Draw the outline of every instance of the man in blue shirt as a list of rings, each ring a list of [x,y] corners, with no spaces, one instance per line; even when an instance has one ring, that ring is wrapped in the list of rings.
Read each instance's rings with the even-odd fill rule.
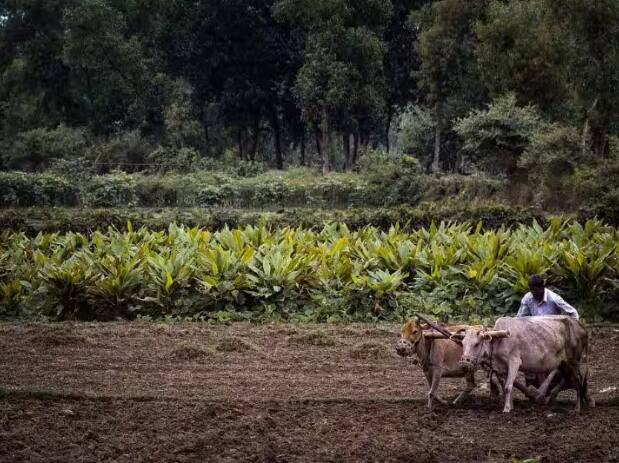
[[[529,280],[529,292],[523,297],[517,317],[545,315],[567,315],[578,320],[579,316],[575,308],[564,301],[562,297],[546,288],[543,279],[538,275],[532,275]]]

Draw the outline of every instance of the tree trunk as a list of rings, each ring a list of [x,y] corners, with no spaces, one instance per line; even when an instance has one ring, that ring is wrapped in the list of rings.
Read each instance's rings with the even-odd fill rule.
[[[242,128],[240,127],[238,127],[237,134],[237,140],[239,151],[240,159],[243,160],[244,160],[243,144],[242,135]]]
[[[258,109],[255,114],[253,125],[253,129],[252,127],[253,132],[252,143],[249,155],[251,161],[255,161],[259,142],[260,128],[260,109]]]
[[[596,98],[591,106],[585,113],[585,119],[583,125],[581,140],[581,153],[584,159],[586,159],[587,155],[588,148],[587,143],[589,139],[590,135],[590,117],[598,102],[598,98]]]
[[[343,145],[344,157],[345,157],[343,166],[343,170],[349,170],[351,167],[351,153],[350,138],[350,134],[346,132],[343,136]]]
[[[441,136],[441,108],[440,103],[436,103],[435,107],[436,117],[435,141],[434,148],[434,154],[432,163],[431,168],[431,172],[436,173],[440,171],[440,158]]]
[[[323,107],[322,115],[321,128],[322,162],[322,170],[323,174],[329,173],[331,169],[330,158],[330,153],[331,149],[330,144],[330,137],[328,117],[327,113],[326,108]]]
[[[595,156],[600,157],[604,157],[608,152],[609,142],[608,135],[608,131],[605,123],[602,123],[591,129],[591,138],[592,148]]]
[[[271,108],[271,117],[273,129],[274,141],[274,145],[276,156],[276,168],[282,171],[283,167],[283,157],[281,145],[281,130],[278,112],[276,107]]]
[[[318,156],[319,159],[322,159],[322,149],[320,139],[320,130],[316,129],[315,131],[315,135],[316,149]]]
[[[390,129],[391,123],[393,116],[391,108],[390,108],[387,113],[386,128],[386,149],[387,153],[390,153]]]
[[[352,165],[355,166],[357,162],[358,155],[359,137],[359,133],[355,131],[353,138],[352,162]]]
[[[305,133],[304,126],[302,126],[301,134],[300,147],[300,163],[303,167],[305,164]]]

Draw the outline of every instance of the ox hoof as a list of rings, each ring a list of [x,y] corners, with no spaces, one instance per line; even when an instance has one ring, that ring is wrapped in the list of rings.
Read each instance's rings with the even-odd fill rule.
[[[511,412],[511,408],[507,407],[506,406],[503,410],[503,413],[509,413]]]

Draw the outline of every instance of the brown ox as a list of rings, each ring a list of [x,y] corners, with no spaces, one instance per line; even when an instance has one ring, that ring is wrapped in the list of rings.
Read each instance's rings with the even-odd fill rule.
[[[418,363],[422,369],[429,385],[428,400],[427,407],[432,408],[434,399],[445,406],[447,402],[438,396],[437,392],[441,377],[447,377],[458,378],[462,377],[466,379],[466,387],[453,402],[454,406],[459,403],[476,387],[474,375],[474,371],[469,370],[459,362],[463,353],[461,345],[449,339],[431,339],[423,337],[423,329],[429,329],[429,325],[424,325],[414,320],[408,320],[401,329],[401,337],[396,347],[396,352],[401,356],[405,357],[416,355]],[[469,328],[477,328],[467,325],[452,325],[445,328],[451,332],[464,331]]]
[[[506,330],[510,332],[510,337],[493,339],[484,329],[467,329],[463,344],[462,365],[468,367],[471,372],[478,367],[482,367],[495,373],[504,380],[505,388],[504,412],[510,412],[513,407],[512,392],[518,373],[546,378],[539,387],[538,398],[545,398],[550,387],[554,388],[548,399],[567,386],[573,386],[577,392],[576,410],[580,411],[581,403],[595,404],[587,394],[587,371],[583,375],[580,370],[581,359],[588,350],[588,335],[584,327],[575,319],[565,316],[537,316],[516,318],[503,317],[498,319],[495,324],[494,330]],[[552,384],[558,378],[558,384]]]

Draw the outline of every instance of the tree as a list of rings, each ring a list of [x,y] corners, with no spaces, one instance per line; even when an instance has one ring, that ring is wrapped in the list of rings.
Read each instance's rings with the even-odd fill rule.
[[[466,111],[472,106],[477,106],[485,100],[485,89],[480,80],[479,73],[474,57],[475,44],[473,26],[484,10],[484,0],[442,0],[433,3],[411,14],[410,21],[416,27],[422,29],[416,46],[421,60],[421,69],[417,74],[420,87],[425,91],[425,102],[434,108],[435,128],[434,154],[431,170],[437,173],[441,168],[441,145],[450,120]]]
[[[11,140],[20,132],[40,127],[56,127],[60,122],[80,120],[79,104],[73,97],[70,70],[63,62],[62,51],[64,36],[64,29],[62,21],[64,9],[72,5],[74,0],[17,0],[3,3],[0,7],[0,137]]]
[[[522,104],[535,104],[547,115],[555,119],[582,124],[581,149],[584,155],[588,150],[588,140],[591,135],[593,150],[600,156],[608,151],[608,133],[617,129],[616,110],[619,101],[616,89],[619,81],[619,4],[611,0],[590,1],[582,0],[541,0],[504,2],[495,0],[489,4],[486,18],[476,28],[479,45],[477,53],[485,82],[495,95],[508,91],[514,92]]]
[[[419,29],[408,19],[411,11],[419,9],[430,2],[430,0],[393,0],[393,12],[383,35],[386,48],[384,63],[384,71],[386,83],[385,102],[386,115],[385,128],[387,152],[389,149],[389,132],[394,115],[404,110],[409,103],[415,103],[420,99],[419,90],[415,76],[420,67],[420,58],[414,45],[418,38]]]
[[[298,73],[295,92],[303,119],[310,127],[320,132],[320,144],[323,173],[331,170],[333,161],[332,146],[334,131],[342,134],[346,167],[354,163],[355,148],[351,159],[349,136],[354,134],[356,144],[366,130],[375,123],[384,106],[383,75],[384,46],[380,36],[391,13],[391,3],[377,0],[367,0],[354,2],[345,0],[322,1],[296,0],[282,0],[277,2],[275,10],[277,17],[290,23],[300,25],[306,33],[306,44],[303,64]]]
[[[550,4],[551,18],[556,18],[568,42],[570,49],[568,64],[569,68],[568,79],[570,90],[576,94],[576,100],[583,126],[582,147],[585,152],[585,144],[590,130],[593,151],[598,157],[609,153],[609,133],[616,132],[619,128],[619,119],[616,114],[619,103],[619,21],[619,3],[612,0],[598,0],[594,1],[578,0],[547,0]]]
[[[454,126],[454,130],[464,141],[464,149],[469,153],[472,160],[478,164],[481,168],[494,174],[505,174],[509,176],[515,173],[521,155],[528,146],[531,139],[543,122],[538,110],[533,106],[518,107],[515,95],[509,94],[496,99],[484,110],[473,110],[465,117],[458,119]]]
[[[95,133],[108,134],[119,131],[140,128],[147,131],[161,131],[163,124],[163,87],[166,79],[158,72],[157,62],[146,52],[144,44],[144,35],[130,29],[130,25],[124,12],[113,7],[113,3],[102,0],[83,0],[66,10],[64,21],[66,29],[66,37],[64,45],[64,61],[79,82],[75,96],[81,100]]]
[[[297,71],[300,66],[300,53],[302,46],[297,30],[274,20],[271,10],[273,5],[273,0],[247,0],[190,2],[175,0],[168,23],[161,38],[161,46],[166,56],[168,74],[185,78],[194,88],[193,99],[209,140],[209,126],[219,123],[211,117],[212,108],[234,135],[240,155],[251,160],[255,159],[260,143],[261,135],[267,127],[272,135],[277,167],[283,168],[283,140],[287,122],[298,132],[299,113],[293,103],[292,88]]]

